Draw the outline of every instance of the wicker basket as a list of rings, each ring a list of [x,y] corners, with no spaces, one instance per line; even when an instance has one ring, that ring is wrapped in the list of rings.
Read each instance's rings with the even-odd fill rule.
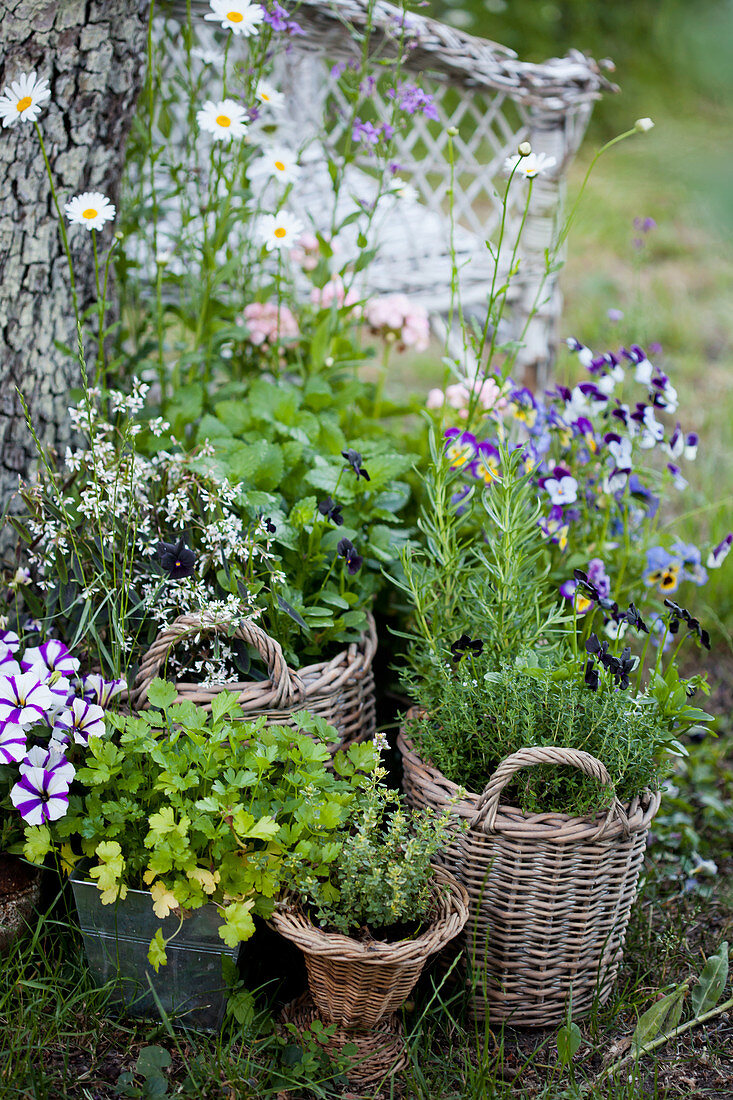
[[[268,666],[269,679],[261,682],[236,682],[210,686],[180,681],[176,683],[179,701],[188,700],[209,709],[215,696],[223,690],[238,692],[240,705],[249,719],[265,714],[271,723],[288,723],[292,714],[303,709],[323,717],[338,731],[340,738],[330,749],[344,748],[372,737],[375,729],[375,695],[372,665],[377,643],[374,619],[369,614],[367,632],[359,643],[353,643],[330,660],[307,666],[296,672],[288,667],[279,644],[254,622],[243,619],[232,636],[255,648]],[[151,682],[159,674],[176,642],[183,636],[195,636],[207,633],[230,633],[231,625],[205,613],[182,615],[159,634],[142,660],[129,700],[133,709],[143,709],[147,704],[147,693]]]
[[[571,990],[573,1018],[588,1014],[596,997],[601,1004],[609,997],[621,960],[624,941],[650,825],[662,797],[647,791],[624,807],[615,796],[608,811],[580,818],[558,813],[526,814],[517,808],[499,805],[502,791],[518,770],[542,764],[574,766],[608,786],[612,783],[605,766],[588,753],[564,748],[529,748],[513,754],[500,763],[482,795],[469,792],[457,802],[458,787],[430,765],[423,763],[403,730],[397,741],[403,756],[404,790],[410,805],[444,810],[452,800],[455,813],[471,823],[447,854],[447,864],[467,887],[471,910],[464,934],[469,964],[473,1016],[523,1027],[544,1027],[565,1021]]]
[[[288,895],[270,919],[270,924],[282,935],[296,944],[304,953],[311,996],[322,1020],[336,1024],[338,1028],[362,1033],[374,1028],[384,1019],[399,1009],[417,981],[429,957],[439,951],[462,930],[468,918],[468,896],[464,887],[442,869],[435,867],[435,907],[433,920],[427,930],[413,940],[403,940],[392,943],[380,941],[364,943],[340,934],[323,931],[312,924],[293,896]]]

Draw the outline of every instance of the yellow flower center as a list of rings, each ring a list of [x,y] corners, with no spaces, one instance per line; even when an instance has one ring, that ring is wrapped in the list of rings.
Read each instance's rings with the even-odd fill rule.
[[[274,231],[274,237],[281,239],[285,237],[287,232],[285,228],[281,227],[277,227]]]
[[[223,127],[227,127],[231,125],[231,119],[227,116],[222,114],[217,116],[216,117],[216,122],[219,126]]]
[[[284,171],[286,166],[285,165],[282,161],[278,160],[277,159],[274,163],[275,168],[279,171]]]
[[[261,101],[269,102],[271,97],[265,92],[261,92],[259,93]]]
[[[27,95],[19,99],[16,105],[18,112],[22,112],[32,105],[32,97]]]
[[[82,213],[82,217],[88,220],[90,220],[98,216],[98,211],[94,208],[86,208]]]
[[[227,12],[227,18],[230,22],[237,23],[243,21],[243,15],[239,12],[235,11]]]
[[[583,613],[588,610],[592,603],[592,600],[581,594],[576,594],[576,609],[578,613]]]

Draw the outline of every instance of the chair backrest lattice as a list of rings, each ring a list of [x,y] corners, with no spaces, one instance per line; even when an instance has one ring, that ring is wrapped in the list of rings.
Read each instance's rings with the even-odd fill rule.
[[[466,313],[480,313],[487,300],[493,263],[485,242],[495,236],[500,221],[504,163],[522,141],[529,141],[534,152],[555,157],[555,168],[536,180],[519,250],[520,264],[510,292],[503,337],[524,342],[517,359],[519,374],[542,385],[553,361],[561,302],[556,272],[546,273],[546,251],[553,243],[560,218],[565,175],[584,135],[594,101],[612,87],[596,62],[575,50],[540,64],[522,62],[507,48],[410,12],[408,16],[384,0],[302,0],[294,14],[305,33],[289,40],[288,53],[277,62],[276,81],[289,102],[281,133],[301,151],[302,173],[290,196],[320,231],[327,231],[334,217],[333,193],[324,152],[340,148],[351,109],[332,71],[334,64],[358,58],[361,48],[360,36],[371,8],[373,52],[382,59],[393,59],[403,81],[416,83],[433,97],[438,121],[417,113],[394,136],[394,159],[400,166],[399,175],[414,188],[414,197],[387,202],[372,226],[379,251],[362,275],[364,293],[406,292],[422,302],[438,320],[450,310],[452,263],[458,265],[462,307]],[[355,201],[367,206],[379,183],[371,159],[363,154],[346,170],[339,219]],[[525,183],[516,180],[510,191],[500,268],[506,272],[526,200]],[[371,117],[390,118],[393,106],[382,80],[369,93]],[[210,10],[204,0],[192,0],[195,15]],[[357,229],[345,246],[357,252]],[[186,5],[179,0],[173,7],[179,16],[185,15]]]

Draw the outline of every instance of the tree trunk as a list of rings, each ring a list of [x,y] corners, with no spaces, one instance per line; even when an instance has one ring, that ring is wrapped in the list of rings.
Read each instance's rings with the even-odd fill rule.
[[[62,452],[70,439],[69,390],[80,385],[80,364],[56,347],[57,342],[76,349],[77,337],[67,264],[50,187],[34,125],[22,120],[0,133],[0,510],[18,503],[10,499],[33,468],[36,454],[15,390],[23,392],[42,444]],[[144,73],[147,0],[0,0],[3,9],[0,89],[30,70],[49,81],[51,97],[43,106],[39,120],[61,208],[72,195],[84,190],[101,191],[117,203],[125,142]],[[91,234],[82,226],[68,226],[81,312],[96,300]],[[105,255],[114,231],[114,222],[98,235]],[[0,548],[6,552],[12,540],[7,525],[0,534]],[[88,345],[87,358],[92,364],[96,349]]]

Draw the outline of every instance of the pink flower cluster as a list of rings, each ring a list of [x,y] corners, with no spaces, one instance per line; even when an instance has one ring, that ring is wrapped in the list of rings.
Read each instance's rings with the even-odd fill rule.
[[[254,302],[247,305],[243,311],[243,319],[248,329],[250,342],[256,346],[266,343],[273,345],[291,339],[297,338],[300,334],[298,323],[290,309],[286,305],[281,304],[278,311],[278,305],[273,302]]]
[[[313,287],[310,297],[311,303],[321,309],[329,309],[335,304],[340,309],[344,307],[349,308],[355,306],[359,299],[357,294],[352,290],[346,290],[343,280],[340,275],[335,274],[321,287]]]
[[[411,302],[406,295],[398,293],[375,298],[368,302],[364,311],[365,320],[374,334],[385,338],[399,341],[400,350],[410,347],[418,351],[424,351],[428,349],[430,332],[428,314],[422,306]]]
[[[468,409],[473,392],[474,398],[474,403],[480,408],[486,411],[500,412],[507,407],[507,401],[502,395],[502,390],[493,378],[476,378],[471,386],[463,382],[449,385],[444,392],[438,388],[431,389],[427,395],[426,404],[427,409],[436,409],[441,408],[445,405],[457,410],[460,417],[465,420],[468,415]]]

